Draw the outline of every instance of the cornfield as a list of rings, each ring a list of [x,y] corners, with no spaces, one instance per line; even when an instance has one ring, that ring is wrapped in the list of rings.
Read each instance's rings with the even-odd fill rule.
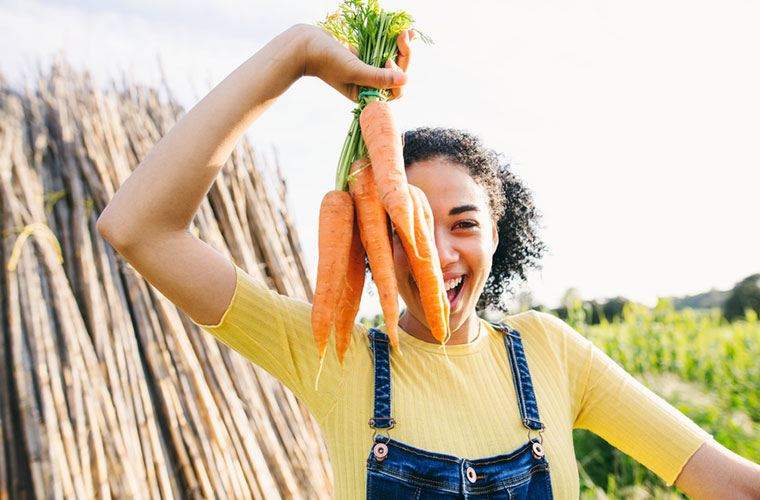
[[[760,462],[760,333],[760,321],[750,310],[744,320],[728,323],[719,310],[699,311],[690,309],[675,311],[669,301],[662,299],[653,309],[633,304],[625,305],[623,320],[591,326],[584,325],[582,308],[578,308],[570,314],[568,322],[648,387],[665,399],[714,436],[717,441],[734,452],[755,462]],[[657,476],[588,431],[577,429],[574,433],[577,457],[585,457],[578,465],[582,472],[584,497],[593,498],[601,491],[612,497],[631,497],[641,493],[658,498],[680,497],[675,488],[667,488]]]

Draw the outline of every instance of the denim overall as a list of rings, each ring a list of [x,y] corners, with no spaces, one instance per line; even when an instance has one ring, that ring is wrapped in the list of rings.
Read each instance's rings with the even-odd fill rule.
[[[389,437],[387,430],[394,427],[395,421],[391,416],[391,383],[388,336],[374,327],[369,330],[370,348],[373,352],[374,374],[374,414],[368,423],[374,430],[372,446],[367,459],[367,499],[435,499],[552,499],[548,462],[542,446],[544,425],[540,421],[530,374],[519,332],[503,324],[494,324],[495,328],[502,332],[511,368],[523,425],[527,428],[528,438],[526,443],[507,453],[484,458],[470,459],[424,450]],[[539,439],[529,437],[531,430],[537,431]],[[385,435],[379,434],[377,430],[385,430]]]

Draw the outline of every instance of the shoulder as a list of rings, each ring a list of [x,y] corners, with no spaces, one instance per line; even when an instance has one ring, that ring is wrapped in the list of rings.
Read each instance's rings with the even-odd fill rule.
[[[533,310],[529,310],[515,314],[504,314],[497,317],[483,320],[496,335],[506,335],[508,331],[513,331],[512,335],[518,334],[524,345],[529,349],[534,345],[545,345],[551,342],[551,338],[547,333],[539,312]]]
[[[587,351],[590,347],[590,341],[561,318],[549,313],[533,310],[529,310],[517,314],[505,315],[498,321],[493,321],[495,325],[502,323],[518,331],[524,343],[540,346],[555,353],[556,356],[563,357],[567,356],[569,351]]]
[[[566,341],[568,340],[581,341],[585,340],[585,337],[564,320],[550,313],[534,310],[530,310],[518,315],[512,316],[509,318],[515,318],[519,316],[525,316],[519,320],[528,327],[536,330],[540,330],[547,339],[557,341],[561,340]]]
[[[517,330],[523,339],[535,339],[539,337],[549,337],[548,330],[555,330],[557,327],[556,321],[563,322],[559,319],[547,313],[534,310],[530,310],[509,315],[506,314],[490,322],[494,326],[505,325],[514,330]]]

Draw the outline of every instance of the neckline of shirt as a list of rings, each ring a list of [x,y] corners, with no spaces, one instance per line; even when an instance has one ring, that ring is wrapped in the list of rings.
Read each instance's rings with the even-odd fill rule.
[[[487,340],[491,335],[491,330],[494,328],[485,320],[478,317],[480,326],[477,336],[471,341],[464,344],[446,345],[445,352],[448,356],[461,356],[479,352],[488,344]],[[402,351],[408,346],[415,350],[419,350],[442,356],[444,356],[444,350],[442,344],[436,344],[419,339],[404,330],[399,325],[398,330],[399,339]]]

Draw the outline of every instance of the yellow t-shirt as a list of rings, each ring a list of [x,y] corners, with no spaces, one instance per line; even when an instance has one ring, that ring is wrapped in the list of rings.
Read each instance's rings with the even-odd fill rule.
[[[543,443],[549,466],[554,499],[576,499],[579,495],[579,477],[573,445],[572,428],[587,428],[659,475],[668,485],[672,485],[688,459],[711,435],[634,378],[596,346],[563,321],[549,314],[531,311],[505,317],[503,321],[521,333],[541,418],[544,424]],[[256,282],[248,273],[236,265],[237,283],[232,301],[217,325],[198,325],[281,381],[307,406],[322,428],[334,473],[336,499],[362,498],[365,494],[367,458],[370,452],[373,430],[367,425],[373,409],[373,369],[366,328],[356,323],[343,369],[338,363],[332,337],[316,391],[313,386],[319,363],[310,325],[311,304],[281,295]],[[528,441],[527,429],[522,425],[506,350],[501,333],[484,320],[479,334],[472,343],[447,346],[448,361],[439,346],[418,339],[399,329],[402,356],[391,353],[392,416],[397,421],[389,436],[420,448],[471,459],[507,453]]]

